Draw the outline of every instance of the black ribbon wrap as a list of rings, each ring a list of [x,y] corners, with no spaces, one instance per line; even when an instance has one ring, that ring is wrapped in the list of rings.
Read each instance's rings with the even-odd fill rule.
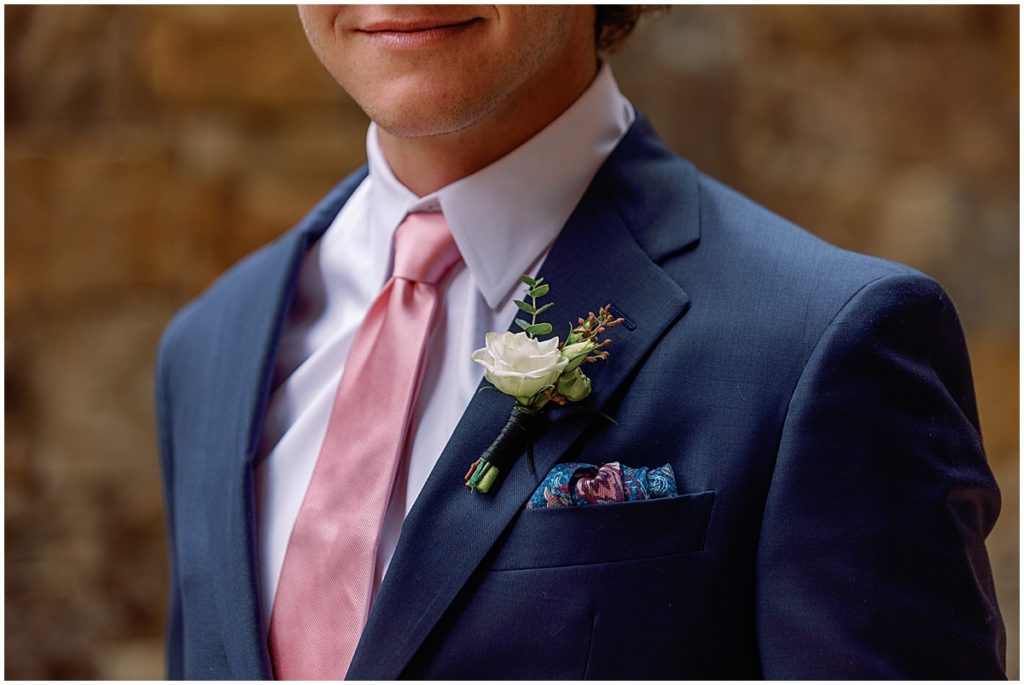
[[[513,408],[505,425],[492,443],[483,453],[481,457],[502,471],[507,472],[526,448],[531,441],[533,427],[535,426],[538,416],[538,412],[525,409],[517,403]]]
[[[529,459],[529,466],[531,474],[535,471],[533,463],[533,433],[539,417],[539,412],[516,404],[513,408],[505,425],[491,444],[470,468],[465,479],[467,486],[479,492],[488,492],[500,476],[508,472],[522,453],[527,451]]]

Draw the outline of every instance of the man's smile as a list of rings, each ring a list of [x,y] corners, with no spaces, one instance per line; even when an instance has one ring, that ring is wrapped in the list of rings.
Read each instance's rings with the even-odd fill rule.
[[[432,46],[461,34],[482,21],[478,16],[463,21],[448,21],[432,19],[410,21],[406,20],[387,20],[375,21],[356,29],[356,33],[366,37],[383,47],[402,49],[414,49]]]

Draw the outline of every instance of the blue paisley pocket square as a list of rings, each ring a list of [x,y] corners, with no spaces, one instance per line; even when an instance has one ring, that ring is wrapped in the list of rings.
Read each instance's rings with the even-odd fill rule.
[[[583,463],[572,462],[558,464],[546,475],[527,503],[526,508],[536,509],[643,500],[676,496],[678,492],[673,470],[670,464],[655,468],[641,467],[636,469],[613,461],[599,466]]]

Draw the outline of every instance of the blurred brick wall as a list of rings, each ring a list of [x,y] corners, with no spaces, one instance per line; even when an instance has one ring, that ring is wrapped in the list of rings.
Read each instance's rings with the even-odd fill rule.
[[[293,7],[50,7],[5,6],[6,108],[6,511],[6,675],[11,678],[148,678],[162,675],[161,637],[167,576],[151,399],[151,372],[158,335],[171,313],[235,260],[287,229],[342,176],[362,162],[366,119],[319,66],[305,42]],[[1017,673],[1018,537],[1018,73],[1018,10],[1014,7],[679,7],[642,27],[634,41],[612,61],[624,92],[647,113],[668,142],[707,171],[836,244],[913,264],[938,278],[952,292],[968,331],[986,443],[1004,493],[1004,514],[989,543],[1009,632],[1011,675]]]

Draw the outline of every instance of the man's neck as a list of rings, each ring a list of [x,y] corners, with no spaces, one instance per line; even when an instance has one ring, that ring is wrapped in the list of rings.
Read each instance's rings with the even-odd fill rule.
[[[543,74],[523,84],[510,105],[492,111],[475,124],[450,134],[415,138],[399,138],[378,127],[378,143],[392,171],[400,182],[418,196],[424,196],[472,174],[504,156],[537,134],[567,109],[588,87],[597,73],[597,61],[591,57],[574,64],[559,64],[558,74]]]

